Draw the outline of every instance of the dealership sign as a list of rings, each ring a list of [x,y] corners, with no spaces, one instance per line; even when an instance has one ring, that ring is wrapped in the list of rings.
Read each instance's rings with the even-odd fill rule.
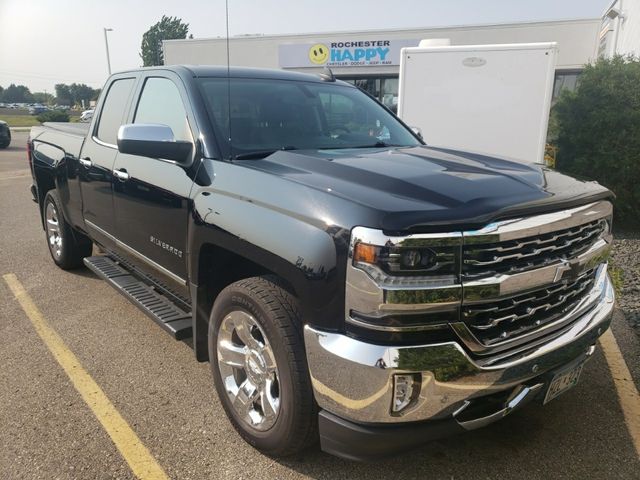
[[[340,67],[363,66],[399,65],[400,57],[400,50],[405,47],[418,46],[419,40],[363,40],[326,41],[302,44],[284,44],[279,46],[279,64],[281,68],[315,67],[319,66]]]

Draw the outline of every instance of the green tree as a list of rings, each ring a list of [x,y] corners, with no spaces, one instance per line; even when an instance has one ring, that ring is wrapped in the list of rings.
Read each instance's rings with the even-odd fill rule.
[[[574,92],[565,91],[554,108],[558,123],[558,145],[557,168],[564,172],[594,180],[611,189],[617,196],[615,203],[617,220],[630,226],[638,226],[640,222],[637,212],[640,201],[640,59],[619,56],[611,59],[600,59],[594,65],[587,65],[581,77],[578,89]]]
[[[96,91],[91,87],[85,84],[80,84],[72,83],[69,87],[69,91],[74,105],[79,104],[83,104],[84,101],[84,107],[88,107],[90,101],[93,97]]]
[[[0,88],[0,102],[4,101],[3,100],[3,95],[4,89],[1,85]]]
[[[84,101],[85,107],[89,105],[89,102],[95,98],[99,92],[99,91],[85,84],[73,83],[69,85],[65,84],[55,84],[57,101],[59,104],[72,106],[79,105]]]
[[[44,92],[34,92],[33,95],[34,102],[42,104],[50,104],[54,102],[54,96],[51,94]]]
[[[64,84],[56,84],[55,86],[56,98],[56,102],[61,105],[65,105],[72,106],[73,104],[73,99],[68,85]]]
[[[29,103],[33,102],[33,96],[30,91],[26,86],[22,85],[16,85],[12,83],[3,91],[2,98],[3,102],[10,103]]]
[[[188,33],[189,24],[184,23],[177,17],[168,17],[163,15],[161,20],[144,33],[142,39],[140,56],[143,61],[143,66],[164,65],[162,49],[162,41],[173,39],[185,39]]]

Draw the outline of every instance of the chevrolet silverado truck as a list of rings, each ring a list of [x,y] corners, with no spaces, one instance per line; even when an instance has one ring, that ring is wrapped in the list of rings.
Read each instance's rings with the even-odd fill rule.
[[[53,261],[64,270],[86,265],[177,339],[190,339],[197,361],[209,361],[216,391],[233,427],[254,447],[274,457],[295,453],[318,440],[323,450],[350,459],[365,460],[403,451],[436,438],[485,426],[532,401],[546,403],[575,385],[600,336],[609,326],[615,297],[606,268],[612,240],[612,193],[596,183],[576,180],[549,169],[466,152],[431,147],[387,109],[365,93],[327,73],[319,75],[243,68],[170,66],[122,72],[109,77],[90,124],[50,124],[32,129],[27,150],[34,181],[31,187]]]

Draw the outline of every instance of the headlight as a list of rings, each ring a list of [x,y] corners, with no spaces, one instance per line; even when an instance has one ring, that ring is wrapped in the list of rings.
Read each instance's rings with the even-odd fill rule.
[[[353,262],[355,266],[371,273],[371,266],[376,267],[386,274],[392,276],[438,276],[455,275],[457,271],[456,266],[456,260],[457,246],[417,246],[391,245],[381,246],[360,242],[355,244],[353,252]]]
[[[445,326],[458,319],[462,293],[459,274],[462,243],[462,234],[457,232],[436,234],[387,235],[383,231],[357,226],[352,232],[346,280],[345,319],[350,333],[363,336],[369,340],[398,343],[407,342],[426,341],[426,336],[446,335]]]

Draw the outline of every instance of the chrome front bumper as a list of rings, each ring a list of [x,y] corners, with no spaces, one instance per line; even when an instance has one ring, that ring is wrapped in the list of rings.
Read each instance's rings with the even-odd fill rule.
[[[598,294],[594,307],[542,343],[513,359],[484,366],[475,361],[459,343],[453,342],[426,345],[397,347],[369,344],[341,334],[326,332],[305,326],[305,339],[307,356],[315,398],[321,408],[337,416],[356,423],[385,424],[450,419],[460,415],[458,423],[466,429],[477,428],[500,418],[542,389],[539,379],[547,372],[582,358],[587,358],[593,353],[596,340],[608,328],[614,304],[614,291],[605,268],[598,277],[592,292]],[[421,378],[419,395],[407,409],[400,414],[392,414],[394,375],[401,373],[418,373]],[[472,418],[462,412],[477,399],[501,392],[511,392],[503,408],[482,417]]]

